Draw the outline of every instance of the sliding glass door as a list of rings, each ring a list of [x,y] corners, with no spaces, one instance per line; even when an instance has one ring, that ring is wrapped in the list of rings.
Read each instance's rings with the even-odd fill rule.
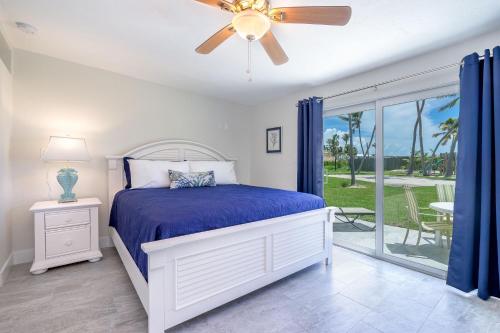
[[[458,133],[459,97],[456,86],[452,86],[379,100],[371,103],[333,109],[325,112],[324,123],[324,155],[325,197],[328,205],[338,208],[333,227],[335,244],[363,252],[437,275],[444,276],[447,270],[449,251],[452,242],[454,190]]]
[[[375,150],[376,144],[375,129],[375,103],[358,105],[336,109],[325,113],[324,124],[324,166],[325,184],[324,193],[328,205],[337,207],[336,218],[333,225],[333,240],[335,244],[374,254],[375,250],[375,194],[376,190],[375,169],[376,161]]]
[[[430,91],[393,98],[379,102],[377,107],[383,116],[383,190],[383,254],[431,271],[446,271],[452,239],[453,220],[449,210],[454,199],[457,144],[458,136],[459,96],[455,88]]]

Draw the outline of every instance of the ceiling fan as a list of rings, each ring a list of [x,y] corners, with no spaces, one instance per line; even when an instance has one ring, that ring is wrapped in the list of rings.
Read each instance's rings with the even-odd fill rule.
[[[327,25],[337,25],[342,26],[347,24],[351,16],[351,7],[347,6],[321,6],[291,7],[271,8],[268,0],[194,0],[235,14],[231,23],[220,30],[199,46],[195,51],[201,54],[209,54],[216,48],[229,38],[236,33],[249,42],[259,40],[270,58],[275,65],[282,65],[288,61],[288,57],[274,35],[271,30],[271,23],[293,23]]]

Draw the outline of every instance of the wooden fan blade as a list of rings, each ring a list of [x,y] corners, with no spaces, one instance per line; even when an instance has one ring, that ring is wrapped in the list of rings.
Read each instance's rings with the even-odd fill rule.
[[[208,5],[221,8],[227,10],[234,11],[234,7],[233,4],[228,2],[224,0],[195,0],[195,1]]]
[[[215,6],[218,7],[221,2],[220,0],[194,0],[211,6]]]
[[[289,61],[288,57],[275,37],[273,33],[269,30],[260,40],[261,43],[267,53],[275,65],[281,65]]]
[[[351,15],[351,7],[347,6],[313,6],[311,7],[291,7],[275,8],[271,10],[270,17],[275,21],[283,23],[296,23],[309,24],[332,25],[345,25],[349,22]]]
[[[211,53],[211,52],[235,33],[235,30],[231,24],[228,25],[217,32],[213,35],[196,49],[196,52],[203,54],[207,54]]]

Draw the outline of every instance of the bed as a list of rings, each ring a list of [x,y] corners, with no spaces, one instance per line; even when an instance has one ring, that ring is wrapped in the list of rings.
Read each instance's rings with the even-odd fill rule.
[[[122,158],[126,156],[138,159],[180,161],[189,160],[227,161],[231,159],[212,148],[198,143],[179,140],[167,140],[139,147],[123,155],[108,157],[108,172],[109,202],[113,204],[110,222],[110,232],[114,243],[148,316],[148,332],[160,332],[271,283],[320,261],[331,262],[332,231],[333,211],[323,207],[322,200],[314,196],[287,191],[243,185],[222,185],[211,188],[126,190]]]

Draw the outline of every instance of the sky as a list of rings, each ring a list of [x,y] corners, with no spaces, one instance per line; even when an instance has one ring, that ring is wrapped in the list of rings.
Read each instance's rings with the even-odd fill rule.
[[[417,115],[415,101],[406,103],[389,106],[384,108],[384,152],[385,156],[409,156],[411,151],[413,133],[413,129]],[[440,132],[439,127],[440,123],[450,118],[458,118],[459,112],[459,105],[444,111],[439,111],[439,107],[446,104],[454,98],[454,96],[427,99],[422,115],[423,127],[423,139],[425,152],[430,153],[440,139],[431,136],[435,133]],[[324,143],[337,132],[340,136],[348,131],[348,122],[336,117],[324,117]],[[364,111],[362,118],[361,131],[361,141],[365,146],[370,139],[371,134],[375,124],[375,111]],[[359,136],[356,130],[354,137],[354,144],[360,154],[361,153]],[[448,152],[451,144],[449,141],[447,145],[438,147],[437,153]],[[374,154],[375,150],[372,148],[370,154]],[[343,141],[339,140],[342,147],[344,145]],[[417,150],[419,150],[418,141],[417,142]]]

